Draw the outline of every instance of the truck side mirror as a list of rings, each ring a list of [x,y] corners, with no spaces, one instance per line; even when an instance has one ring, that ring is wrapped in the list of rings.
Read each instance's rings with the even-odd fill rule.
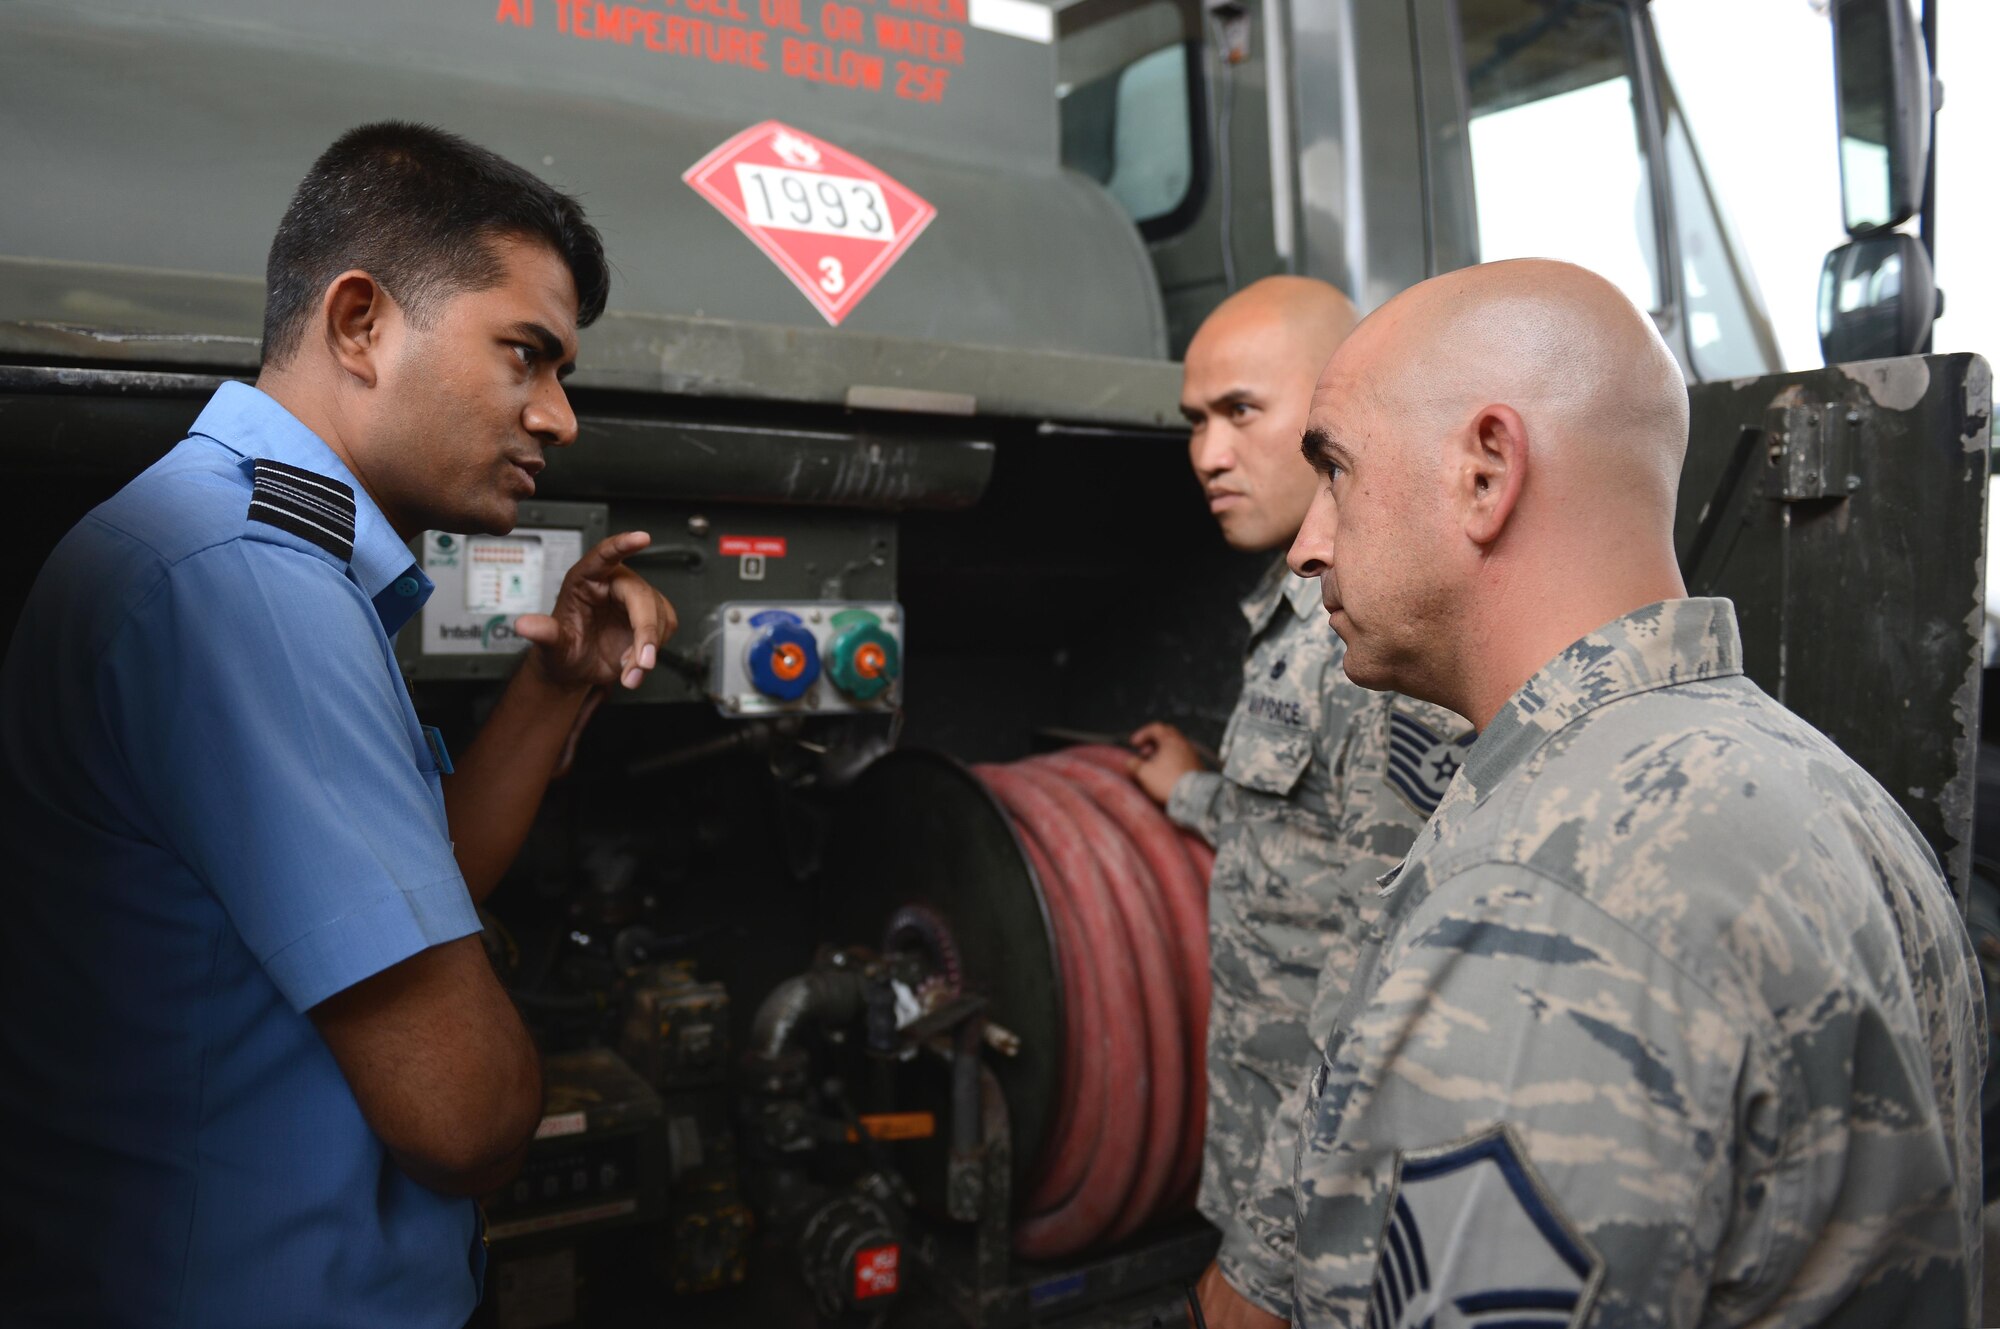
[[[1855,237],[1902,224],[1921,208],[1927,170],[1933,106],[1931,77],[1922,36],[1906,0],[1835,0],[1831,12],[1836,71],[1841,171],[1845,227]]]
[[[1887,231],[1859,238],[1830,252],[1823,266],[1818,299],[1818,327],[1825,364],[1915,354],[1923,348],[1940,305],[1929,256],[1920,240],[1902,232]]]

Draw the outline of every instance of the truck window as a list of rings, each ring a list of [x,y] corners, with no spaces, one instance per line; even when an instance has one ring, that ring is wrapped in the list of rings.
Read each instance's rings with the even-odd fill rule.
[[[1673,199],[1692,369],[1701,380],[1747,377],[1782,371],[1784,365],[1752,274],[1721,211],[1687,123],[1677,103],[1667,99],[1664,145]]]
[[[1601,273],[1647,310],[1660,310],[1660,253],[1648,164],[1639,131],[1629,21],[1623,5],[1600,0],[1537,3],[1533,0],[1457,0],[1468,98],[1469,134],[1481,261],[1536,256],[1569,260]]]
[[[1713,26],[1683,13],[1670,23],[1656,10],[1652,17],[1661,67],[1655,70],[1663,118],[1663,147],[1672,202],[1691,372],[1703,380],[1749,377],[1783,371],[1783,359],[1743,243],[1721,202],[1729,191],[1712,181],[1700,147],[1736,130],[1756,104],[1756,94],[1738,79],[1715,77],[1725,67],[1713,48]],[[1678,69],[1707,70],[1685,95],[1672,75]],[[1832,132],[1831,110],[1825,112],[1826,130]],[[1810,26],[1810,14],[1799,16]]]
[[[1184,35],[1180,8],[1163,0],[1120,15],[1062,42],[1060,97],[1063,161],[1101,183],[1152,239],[1171,232],[1193,215],[1197,180],[1194,125],[1196,106],[1189,74],[1196,58]]]

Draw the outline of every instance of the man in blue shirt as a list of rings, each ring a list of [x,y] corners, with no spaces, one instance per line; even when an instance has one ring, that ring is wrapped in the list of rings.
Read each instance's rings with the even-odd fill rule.
[[[633,532],[604,541],[567,575],[552,614],[522,618],[528,657],[455,774],[411,708],[389,642],[431,591],[404,543],[423,529],[506,532],[550,449],[572,443],[577,429],[560,381],[575,361],[577,331],[602,312],[608,284],[601,244],[574,201],[484,150],[434,129],[386,123],[351,131],[316,162],[288,209],[270,254],[263,367],[256,387],[225,384],[182,444],[71,530],[40,573],[0,674],[0,858],[8,864],[0,947],[0,1325],[458,1327],[476,1305],[483,1263],[473,1202],[517,1169],[542,1109],[538,1056],[482,951],[474,907],[506,870],[593,687],[639,684],[675,623],[671,606],[621,562],[648,539]]]

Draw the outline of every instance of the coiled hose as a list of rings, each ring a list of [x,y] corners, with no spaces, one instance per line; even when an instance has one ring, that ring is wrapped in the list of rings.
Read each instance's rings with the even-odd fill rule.
[[[1009,814],[1045,895],[1055,932],[1066,1019],[1061,1098],[1016,1227],[1015,1248],[1024,1259],[1053,1259],[1129,1235],[1152,1219],[1186,1208],[1198,1181],[1205,1110],[1205,1034],[1209,996],[1207,887],[1214,855],[1199,839],[1177,829],[1126,775],[1130,754],[1108,747],[1079,747],[1014,763],[973,768]]]

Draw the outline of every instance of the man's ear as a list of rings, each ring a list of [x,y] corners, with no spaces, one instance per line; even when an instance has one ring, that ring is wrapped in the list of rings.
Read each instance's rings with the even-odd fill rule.
[[[375,387],[380,372],[384,333],[395,306],[385,290],[366,271],[355,269],[343,273],[327,286],[322,303],[322,324],[328,348],[339,368],[366,387]]]
[[[1497,540],[1515,510],[1525,483],[1530,449],[1525,424],[1516,409],[1499,403],[1479,408],[1458,438],[1456,498],[1468,537],[1477,545],[1487,546]]]

